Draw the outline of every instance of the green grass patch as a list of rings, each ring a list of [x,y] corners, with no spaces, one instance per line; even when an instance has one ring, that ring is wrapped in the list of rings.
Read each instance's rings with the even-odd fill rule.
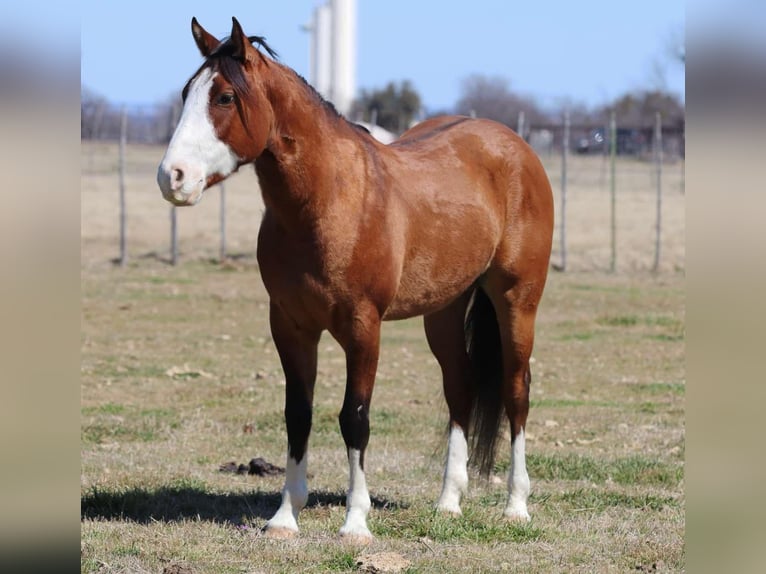
[[[681,330],[683,327],[683,322],[676,317],[664,315],[649,315],[644,318],[644,323],[651,326],[660,326],[670,328],[674,330]]]
[[[341,550],[336,552],[327,559],[323,560],[320,565],[320,571],[325,572],[346,572],[356,570],[356,556],[354,550]]]
[[[540,480],[562,480],[575,481],[586,480],[600,485],[610,479],[619,484],[673,486],[679,483],[683,477],[683,467],[672,465],[638,456],[611,460],[601,460],[583,455],[571,454],[563,456],[528,454],[527,459],[527,467],[530,477]],[[495,465],[495,472],[499,474],[508,472],[510,462],[506,460]]]
[[[122,415],[126,410],[125,405],[114,403],[106,403],[106,404],[90,407],[85,407],[81,409],[81,413],[86,416],[101,415]]]
[[[142,552],[141,548],[136,545],[136,543],[133,543],[129,546],[116,546],[112,551],[114,555],[119,557],[134,556],[141,556]]]
[[[166,284],[185,285],[194,284],[195,280],[188,278],[177,276],[171,275],[166,276],[150,276],[145,279],[148,283],[155,284]]]
[[[638,411],[645,414],[657,414],[659,405],[657,403],[649,402],[642,402],[638,407]]]
[[[468,509],[463,509],[463,516],[453,516],[441,513],[431,508],[423,509],[408,512],[388,513],[372,521],[372,530],[374,535],[382,537],[415,540],[426,537],[436,542],[462,542],[484,543],[511,542],[520,543],[540,540],[543,536],[542,529],[530,524],[520,524],[481,515]]]
[[[588,406],[591,407],[602,407],[617,408],[623,406],[619,403],[610,401],[593,401],[573,399],[530,399],[530,408],[564,408]]]
[[[81,426],[81,442],[98,444],[108,442],[149,442],[166,438],[169,432],[180,427],[180,420],[177,413],[174,409],[163,408],[145,409],[140,410],[110,403],[97,407],[88,407],[88,415],[92,417],[91,421]]]
[[[638,485],[674,486],[683,479],[683,467],[664,463],[638,456],[620,459],[609,465],[609,474],[617,484]]]
[[[641,383],[637,384],[632,384],[627,387],[641,394],[666,394],[668,393],[681,396],[685,394],[685,384],[681,383]]]
[[[679,507],[680,503],[676,498],[651,494],[629,494],[621,492],[596,489],[577,489],[561,494],[556,498],[571,505],[573,509],[586,509],[600,511],[612,507],[620,507],[636,509],[647,509],[655,511],[659,511],[666,507]]]
[[[597,319],[597,324],[613,327],[630,327],[639,324],[639,317],[635,315],[621,315],[619,316],[608,316]]]
[[[672,334],[664,333],[652,335],[647,335],[648,339],[661,342],[673,342],[684,341],[685,337],[684,333],[676,333]]]
[[[683,328],[683,322],[679,319],[675,317],[666,315],[647,315],[641,316],[633,314],[625,315],[608,315],[597,318],[596,322],[601,325],[611,327],[630,327],[639,325],[663,327],[676,331],[681,331]]]
[[[81,441],[85,443],[94,443],[98,444],[108,442],[149,442],[160,439],[160,435],[156,429],[146,425],[135,427],[116,424],[95,423],[83,426],[81,430]]]
[[[134,378],[161,378],[165,376],[165,372],[167,368],[159,365],[144,364],[138,365],[123,364],[125,357],[111,357],[93,373],[103,378],[109,378],[117,380],[131,377]]]
[[[571,333],[559,336],[556,340],[563,341],[588,341],[593,339],[602,333],[595,331],[578,331],[580,332]]]

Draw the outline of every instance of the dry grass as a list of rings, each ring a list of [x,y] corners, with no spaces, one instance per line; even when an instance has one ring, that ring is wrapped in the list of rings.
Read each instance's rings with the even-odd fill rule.
[[[229,186],[230,244],[246,257],[223,265],[208,261],[217,254],[217,202],[208,199],[195,209],[179,211],[183,264],[173,269],[156,257],[167,243],[167,211],[152,180],[159,149],[139,150],[129,182],[132,264],[121,270],[108,262],[116,253],[116,177],[109,166],[112,147],[83,148],[82,383],[82,570],[86,572],[159,572],[174,564],[196,572],[352,572],[361,552],[397,551],[412,562],[409,572],[613,572],[684,569],[684,277],[672,268],[683,268],[683,243],[667,245],[668,269],[658,276],[632,272],[612,276],[596,273],[552,274],[541,309],[533,365],[532,405],[527,438],[532,489],[530,525],[511,525],[501,521],[509,445],[501,444],[495,481],[473,479],[462,518],[447,518],[433,514],[442,472],[446,418],[437,365],[427,349],[419,319],[386,324],[372,415],[372,434],[366,469],[373,502],[369,525],[377,538],[370,550],[344,546],[335,537],[343,519],[347,470],[337,419],[343,395],[344,361],[339,347],[328,337],[321,341],[314,430],[310,445],[311,500],[301,516],[302,537],[283,543],[264,539],[256,533],[278,504],[281,479],[219,474],[218,464],[260,456],[283,465],[286,440],[282,415],[284,383],[267,325],[267,301],[253,258],[260,204],[250,174],[239,175]],[[574,246],[596,241],[575,231],[573,214],[569,260],[575,269],[604,268],[609,257],[589,267],[593,253],[576,255]],[[625,271],[651,264],[650,250],[621,258]],[[601,158],[576,158],[585,180]],[[602,201],[597,191],[571,191],[573,197]],[[681,213],[668,214],[666,221],[684,221]],[[582,207],[582,213],[596,216],[597,208]],[[650,203],[652,193],[634,190]],[[622,236],[627,245],[642,241]]]

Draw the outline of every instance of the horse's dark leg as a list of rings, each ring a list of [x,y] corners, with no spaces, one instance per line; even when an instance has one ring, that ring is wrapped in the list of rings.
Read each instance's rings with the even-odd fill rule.
[[[501,293],[495,292],[492,297],[497,314],[499,327],[503,346],[503,358],[504,376],[502,397],[511,428],[511,467],[508,478],[508,501],[503,515],[513,520],[528,521],[530,517],[527,508],[527,500],[531,489],[525,461],[525,431],[529,405],[529,389],[531,378],[529,363],[534,341],[534,328],[537,306],[542,293],[543,281],[528,281],[512,280],[512,287]]]
[[[341,327],[333,330],[333,334],[344,349],[346,354],[347,379],[345,396],[343,406],[339,416],[340,428],[346,445],[349,464],[349,488],[347,494],[347,510],[345,522],[340,530],[340,536],[365,542],[371,540],[372,536],[366,524],[366,518],[371,505],[364,472],[365,451],[368,443],[370,431],[369,422],[369,410],[376,372],[379,353],[380,329],[380,315],[374,307],[359,305],[354,311],[353,317],[343,321]]]
[[[470,300],[470,291],[442,310],[424,317],[424,324],[428,343],[441,368],[443,380],[443,388],[449,411],[450,423],[449,441],[441,494],[437,504],[439,510],[461,515],[460,501],[467,488],[468,482],[467,466],[468,456],[467,436],[472,402],[471,381],[472,373],[469,357],[466,351],[464,324],[467,305]]]
[[[288,436],[288,448],[285,484],[282,493],[282,502],[276,513],[267,523],[264,529],[266,534],[273,537],[289,537],[298,533],[297,517],[300,510],[305,506],[308,497],[307,474],[307,447],[311,427],[313,395],[317,368],[317,348],[320,332],[302,330],[273,303],[270,309],[270,319],[272,336],[280,357],[286,380],[285,416]]]

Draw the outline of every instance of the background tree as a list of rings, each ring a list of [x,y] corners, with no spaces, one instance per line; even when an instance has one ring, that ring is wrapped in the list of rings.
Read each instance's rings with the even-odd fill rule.
[[[476,74],[463,79],[461,90],[461,95],[455,107],[455,111],[460,114],[469,115],[474,112],[477,117],[492,119],[515,129],[518,121],[519,112],[524,110],[526,125],[543,124],[549,123],[549,119],[532,98],[511,91],[509,81],[505,78],[498,76],[488,76]]]
[[[390,81],[384,89],[362,90],[360,96],[355,103],[352,112],[352,116],[367,122],[376,124],[394,133],[400,133],[406,130],[416,118],[421,108],[421,98],[409,80],[404,80],[399,85]]]
[[[602,122],[606,122],[611,110],[615,110],[620,124],[633,127],[650,127],[654,125],[656,112],[661,112],[664,126],[681,126],[684,121],[685,113],[684,106],[677,95],[661,90],[654,90],[650,91],[639,91],[625,94],[619,97],[611,103],[597,110],[596,114]]]
[[[102,128],[105,122],[104,121],[109,112],[110,107],[108,100],[84,86],[81,89],[81,139],[97,139],[102,136]]]

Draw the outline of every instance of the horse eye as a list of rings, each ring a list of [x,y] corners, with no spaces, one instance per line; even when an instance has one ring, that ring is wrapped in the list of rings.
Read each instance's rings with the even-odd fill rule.
[[[216,104],[221,105],[230,105],[234,100],[234,95],[230,93],[221,93],[216,99]]]

